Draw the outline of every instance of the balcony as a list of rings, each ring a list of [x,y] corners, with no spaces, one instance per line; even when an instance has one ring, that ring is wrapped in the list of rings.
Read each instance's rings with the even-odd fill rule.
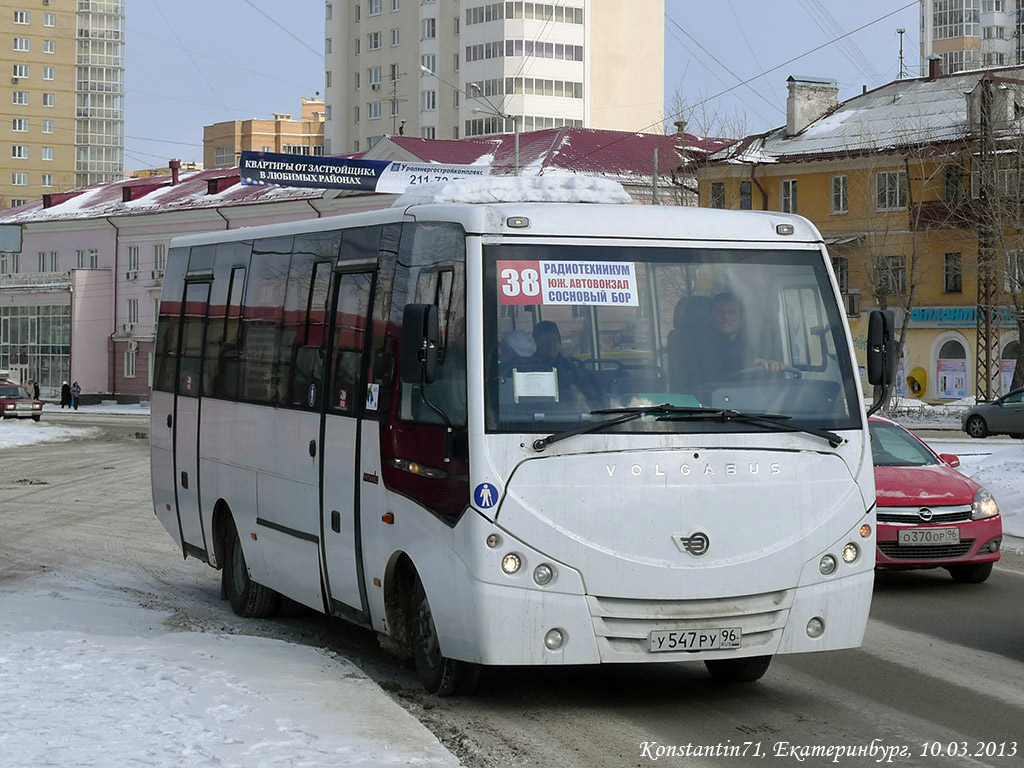
[[[58,271],[56,272],[41,272],[4,274],[0,275],[0,291],[68,291],[71,286],[71,271]]]

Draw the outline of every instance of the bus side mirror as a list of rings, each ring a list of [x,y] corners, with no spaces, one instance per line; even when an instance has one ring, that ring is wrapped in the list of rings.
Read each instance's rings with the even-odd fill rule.
[[[402,323],[400,377],[404,383],[431,383],[435,379],[438,357],[439,324],[437,307],[433,304],[409,304],[404,307]]]
[[[869,384],[890,387],[893,383],[895,375],[896,346],[893,334],[894,320],[892,311],[873,310],[869,317],[867,343],[867,374]]]

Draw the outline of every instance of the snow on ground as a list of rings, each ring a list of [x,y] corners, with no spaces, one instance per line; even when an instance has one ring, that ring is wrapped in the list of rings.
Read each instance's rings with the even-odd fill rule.
[[[418,722],[347,661],[318,650],[273,639],[236,635],[173,631],[163,623],[170,615],[139,607],[131,597],[105,587],[52,575],[28,580],[4,580],[0,594],[0,764],[12,766],[110,766],[254,768],[326,768],[330,766],[459,766],[458,761]]]
[[[91,428],[72,428],[47,424],[44,417],[43,421],[35,422],[30,419],[7,419],[0,422],[0,449],[25,445],[29,445],[41,442],[68,440],[73,437],[84,437],[99,431]]]

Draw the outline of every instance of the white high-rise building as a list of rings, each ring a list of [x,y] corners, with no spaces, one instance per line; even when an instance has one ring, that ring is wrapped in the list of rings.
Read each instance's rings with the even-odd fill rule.
[[[326,0],[326,113],[325,154],[365,151],[386,134],[448,139],[567,126],[660,132],[663,115],[664,51],[664,0],[553,0],[546,2],[467,0]]]
[[[968,70],[1019,64],[1023,62],[1021,33],[1024,29],[1024,19],[1018,21],[1018,12],[1024,12],[1024,2],[1020,0],[920,0],[921,48],[922,73],[928,73],[928,59],[933,55],[940,57],[942,75]]]

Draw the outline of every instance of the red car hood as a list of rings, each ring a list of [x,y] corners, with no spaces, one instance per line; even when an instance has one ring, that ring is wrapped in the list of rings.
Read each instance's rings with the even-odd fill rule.
[[[874,468],[878,506],[915,506],[922,505],[939,506],[971,504],[980,485],[944,464],[914,467],[879,466]]]

